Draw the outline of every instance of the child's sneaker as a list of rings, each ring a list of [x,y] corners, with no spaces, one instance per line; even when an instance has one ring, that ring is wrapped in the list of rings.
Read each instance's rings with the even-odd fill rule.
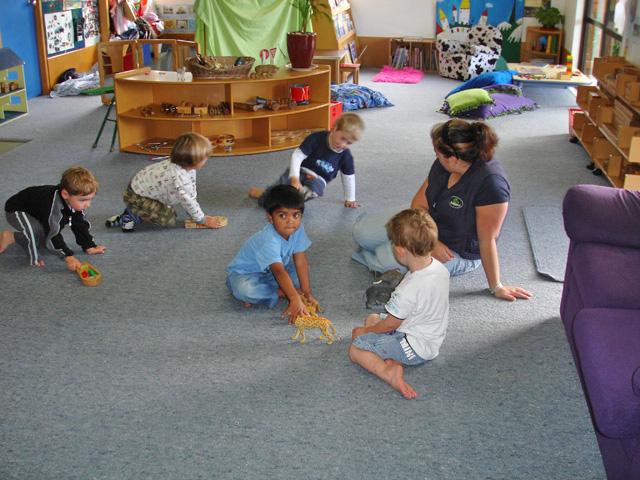
[[[135,228],[135,225],[141,223],[142,221],[140,217],[134,214],[127,207],[123,213],[119,216],[117,222],[119,223],[113,226],[120,225],[122,232],[133,232]]]
[[[121,215],[116,215],[109,218],[105,221],[105,226],[109,228],[118,227],[118,226],[122,226]]]
[[[136,224],[134,220],[129,220],[131,221],[123,222],[121,225],[121,229],[122,231],[127,233],[129,232],[133,232],[135,228],[135,224]]]

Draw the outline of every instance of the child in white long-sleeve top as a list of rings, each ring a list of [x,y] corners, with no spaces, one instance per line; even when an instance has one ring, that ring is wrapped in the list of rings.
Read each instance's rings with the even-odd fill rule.
[[[120,226],[123,232],[132,232],[137,224],[148,222],[163,226],[173,226],[176,222],[177,213],[174,206],[181,205],[193,220],[210,228],[218,228],[222,226],[219,219],[204,214],[197,200],[196,172],[206,164],[211,150],[211,143],[206,137],[194,132],[181,135],[176,139],[169,159],[145,167],[133,177],[123,196],[126,207],[122,214],[109,218],[106,222],[107,227]]]
[[[306,201],[323,195],[327,184],[337,176],[339,171],[341,174],[345,198],[344,206],[348,208],[356,208],[360,206],[356,199],[354,159],[348,147],[361,138],[364,130],[364,123],[358,115],[353,113],[345,113],[336,122],[330,131],[321,131],[310,134],[293,153],[290,162],[290,166],[274,184],[292,185],[303,193]],[[259,205],[264,206],[264,189],[253,187],[249,190],[249,196],[258,199]]]
[[[409,270],[394,291],[385,307],[386,313],[368,315],[363,326],[354,328],[352,332],[352,343],[349,350],[350,359],[389,384],[407,399],[414,399],[418,394],[404,379],[404,365],[419,365],[436,357],[444,340],[448,323],[449,301],[449,274],[447,269],[431,255],[437,241],[438,235],[436,224],[426,211],[419,209],[406,209],[395,215],[387,224],[387,231],[397,261]]]

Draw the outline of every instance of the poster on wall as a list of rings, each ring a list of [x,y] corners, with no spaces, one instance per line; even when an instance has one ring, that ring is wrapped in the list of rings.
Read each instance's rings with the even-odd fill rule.
[[[163,22],[165,28],[164,32],[169,33],[191,33],[195,32],[195,15],[192,4],[183,3],[177,4],[170,4],[158,3],[157,8],[158,15]]]
[[[54,13],[48,13],[44,15],[44,20],[48,55],[58,54],[74,48],[75,44],[74,28],[72,11],[62,11]]]
[[[523,32],[523,19],[525,7],[525,0],[436,0],[436,33],[440,34],[446,31],[462,31],[476,25],[494,25],[501,31],[503,39],[502,50],[502,55],[507,61],[514,62],[520,61],[520,49]]]
[[[99,26],[98,7],[97,0],[82,0],[82,14],[84,21],[84,40],[85,46],[89,46],[94,45],[99,42],[100,38],[99,31]]]

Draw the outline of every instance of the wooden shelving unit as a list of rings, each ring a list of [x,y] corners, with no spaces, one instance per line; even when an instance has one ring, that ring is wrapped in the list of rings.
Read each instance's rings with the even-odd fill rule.
[[[525,63],[537,58],[548,59],[548,63],[553,64],[560,64],[561,62],[563,33],[561,29],[548,29],[536,27],[526,27],[525,41],[521,44],[521,62]],[[540,49],[542,45],[545,49]]]
[[[317,2],[320,6],[320,10],[327,12],[331,19],[324,15],[315,15],[313,19],[313,26],[314,30],[317,34],[317,39],[316,48],[320,50],[340,50],[346,52],[345,63],[351,63],[357,61],[360,53],[357,35],[350,4],[348,0],[318,0]]]
[[[320,129],[328,129],[330,114],[330,68],[325,65],[309,72],[298,72],[282,69],[270,79],[257,79],[192,81],[191,74],[187,73],[187,81],[178,81],[177,73],[141,69],[115,74],[116,105],[120,151],[149,154],[149,150],[141,146],[152,140],[172,140],[186,132],[198,132],[210,138],[226,134],[234,135],[236,142],[231,153],[215,149],[213,156],[253,154],[297,147],[302,139],[298,138],[279,143],[273,141],[275,132]],[[310,103],[292,108],[283,108],[276,110],[243,111],[233,107],[234,102],[247,102],[257,96],[269,99],[289,98],[290,85],[300,83],[309,85]],[[161,109],[162,102],[179,106],[183,101],[196,105],[217,105],[221,102],[227,102],[231,107],[231,114],[213,116],[175,115],[163,113]],[[144,116],[143,107],[151,107],[153,114]]]
[[[578,139],[592,159],[594,166],[601,170],[611,184],[615,187],[640,190],[640,69],[629,63],[622,57],[603,57],[594,59],[593,74],[598,81],[598,86],[578,86],[576,101],[583,111],[574,115],[572,135]]]
[[[402,68],[407,66],[427,72],[437,71],[437,64],[436,39],[403,37],[405,38],[390,38],[388,50],[388,64],[397,68]],[[403,48],[406,53],[401,54]]]

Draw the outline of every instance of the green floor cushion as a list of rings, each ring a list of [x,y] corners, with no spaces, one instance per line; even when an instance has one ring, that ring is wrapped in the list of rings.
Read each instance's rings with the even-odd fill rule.
[[[486,90],[479,88],[473,88],[456,93],[447,97],[445,101],[448,106],[448,111],[449,115],[454,116],[469,110],[475,109],[482,105],[492,104],[493,102],[492,98]]]

